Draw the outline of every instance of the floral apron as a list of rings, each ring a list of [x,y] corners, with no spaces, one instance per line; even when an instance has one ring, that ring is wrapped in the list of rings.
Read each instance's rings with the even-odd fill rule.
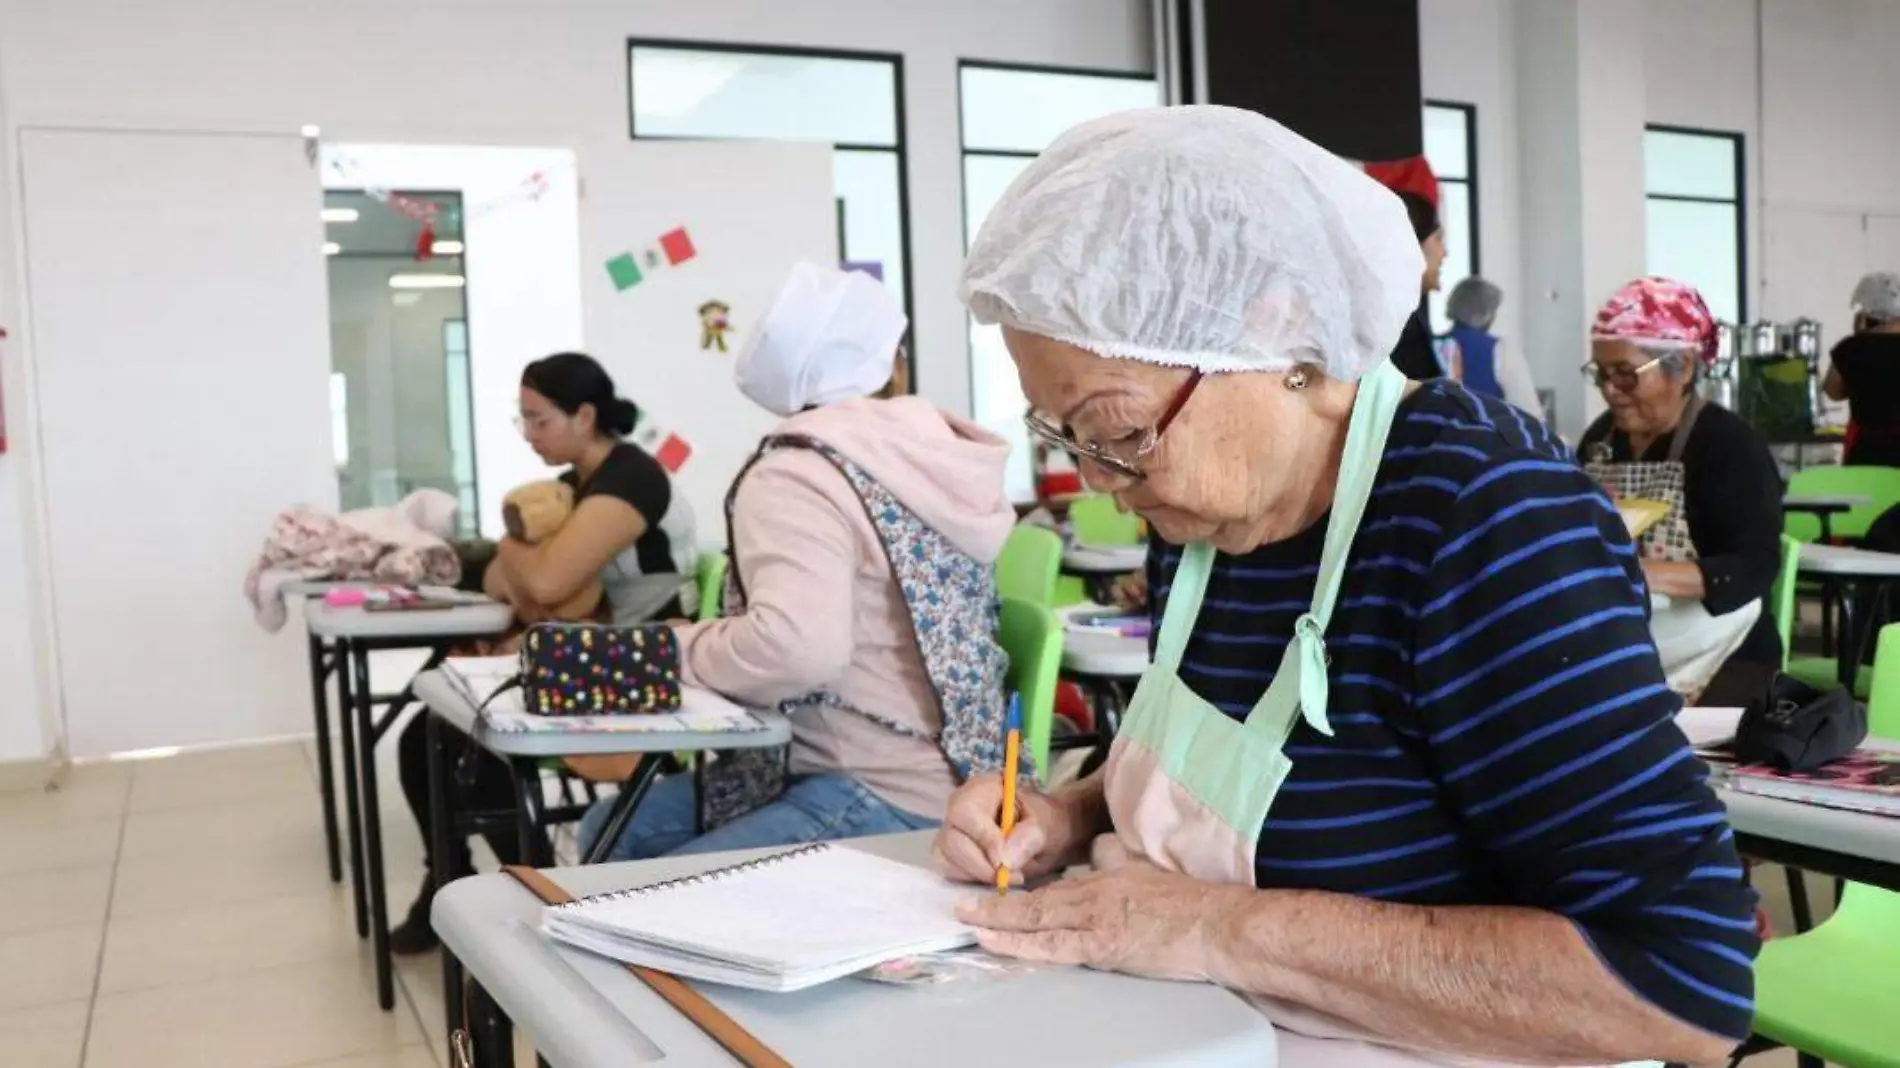
[[[1387,362],[1363,378],[1353,410],[1312,604],[1300,618],[1270,686],[1243,721],[1235,721],[1194,693],[1179,677],[1179,667],[1200,608],[1216,552],[1207,542],[1189,546],[1175,575],[1159,633],[1154,663],[1141,679],[1111,749],[1105,772],[1105,793],[1117,837],[1131,851],[1164,869],[1214,883],[1255,885],[1256,842],[1273,802],[1293,765],[1283,746],[1300,719],[1329,737],[1326,635],[1350,555],[1407,380]],[[1279,1063],[1305,1067],[1406,1068],[1423,1065],[1483,1065],[1487,1063],[1388,1046],[1349,1022],[1280,1000],[1255,996],[1248,999],[1279,1027]]]
[[[1667,562],[1689,562],[1698,559],[1686,516],[1686,476],[1681,454],[1707,401],[1694,396],[1690,398],[1663,461],[1613,462],[1610,441],[1599,441],[1587,447],[1585,470],[1615,500],[1630,498],[1653,500],[1668,506],[1667,513],[1635,540],[1641,558]],[[1650,628],[1671,691],[1694,701],[1732,655],[1744,643],[1764,608],[1759,600],[1722,616],[1711,615],[1701,602],[1683,599],[1653,598]]]

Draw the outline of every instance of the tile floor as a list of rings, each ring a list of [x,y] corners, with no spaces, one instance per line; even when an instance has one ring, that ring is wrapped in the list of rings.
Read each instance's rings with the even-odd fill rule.
[[[335,887],[326,877],[313,748],[295,742],[76,768],[58,792],[0,795],[0,1062],[38,1068],[168,1068],[209,1065],[231,1068],[424,1068],[444,1065],[440,973],[436,958],[399,962],[398,1005],[392,1014],[377,1011],[368,947],[354,936],[347,885]],[[401,915],[421,877],[421,844],[396,787],[392,745],[381,760],[391,910]],[[1790,928],[1783,876],[1771,868],[1758,877],[1780,929]],[[1748,1062],[1762,1068],[1794,1065],[1786,1051]],[[1810,896],[1820,906],[1832,896],[1817,878]]]

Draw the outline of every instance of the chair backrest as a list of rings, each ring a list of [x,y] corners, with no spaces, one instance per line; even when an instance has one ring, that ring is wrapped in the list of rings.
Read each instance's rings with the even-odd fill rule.
[[[1780,566],[1770,596],[1768,607],[1776,624],[1782,648],[1782,668],[1786,670],[1791,657],[1797,611],[1797,598],[1799,561],[1802,542],[1785,533],[1780,538],[1781,551]]]
[[[1853,538],[1863,537],[1874,520],[1882,513],[1900,503],[1900,469],[1874,466],[1837,466],[1831,465],[1803,469],[1794,473],[1789,480],[1787,495],[1792,497],[1852,495],[1868,497],[1870,503],[1830,517],[1830,529],[1835,536]],[[1788,513],[1784,520],[1784,531],[1803,541],[1813,541],[1819,538],[1820,520],[1812,515]]]
[[[720,615],[724,583],[729,561],[727,554],[722,551],[702,553],[698,558],[697,571],[697,584],[699,596],[698,620],[704,621],[716,618]]]
[[[1041,604],[1005,597],[1001,604],[998,641],[1009,657],[1009,687],[1020,695],[1025,747],[1035,760],[1038,778],[1048,782],[1050,742],[1063,640],[1061,623],[1050,609]]]
[[[1079,544],[1091,546],[1122,546],[1139,544],[1142,539],[1141,520],[1136,514],[1120,512],[1112,497],[1104,495],[1089,495],[1071,502],[1068,513],[1074,539]]]
[[[1059,536],[1046,528],[1019,524],[1011,532],[995,563],[995,581],[1000,596],[1048,607],[1052,606],[1061,564],[1062,544]]]
[[[1868,731],[1871,736],[1889,739],[1900,743],[1900,624],[1892,624],[1882,628],[1878,635],[1875,658],[1867,705],[1868,711]]]

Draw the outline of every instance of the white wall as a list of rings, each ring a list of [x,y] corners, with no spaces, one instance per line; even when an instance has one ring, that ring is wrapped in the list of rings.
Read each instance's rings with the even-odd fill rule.
[[[9,450],[0,457],[0,762],[41,758],[53,749],[57,721],[50,690],[52,643],[35,638],[48,632],[44,592],[38,580],[37,516],[30,502],[35,491],[29,368],[25,356],[25,298],[18,224],[18,193],[12,179],[17,170],[16,143],[8,126],[7,60],[0,53],[0,130],[9,131],[0,140],[0,325],[11,335],[0,343],[0,405],[4,405]]]
[[[584,147],[625,143],[628,127],[626,37],[644,36],[896,52],[903,54],[918,387],[945,407],[968,411],[969,380],[964,316],[953,294],[963,246],[956,67],[960,57],[1141,71],[1152,68],[1146,0],[962,0],[956,4],[852,0],[539,0],[466,0],[453,6],[348,0],[312,5],[203,0],[188,5],[79,0],[50,4],[0,2],[0,322],[19,335],[24,324],[13,271],[19,261],[16,188],[9,153],[22,126],[66,125],[281,133],[318,123],[327,141]],[[51,746],[51,693],[38,697],[29,665],[52,655],[31,591],[40,495],[30,486],[31,451],[18,445],[0,460],[0,760],[36,756]],[[4,381],[10,438],[31,440],[30,354],[16,338],[5,350]],[[495,433],[494,405],[477,396],[478,435]],[[482,345],[481,324],[471,322],[472,348]]]

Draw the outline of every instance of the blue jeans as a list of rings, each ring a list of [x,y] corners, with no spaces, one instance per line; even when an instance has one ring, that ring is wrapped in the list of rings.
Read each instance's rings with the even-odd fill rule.
[[[642,801],[607,858],[610,862],[645,859],[671,854],[691,854],[790,845],[933,828],[938,822],[892,806],[850,776],[838,773],[793,778],[780,798],[702,835],[697,833],[697,803],[691,774],[672,775],[656,782]],[[604,799],[591,807],[582,820],[579,837],[584,853],[604,828],[613,799]]]

